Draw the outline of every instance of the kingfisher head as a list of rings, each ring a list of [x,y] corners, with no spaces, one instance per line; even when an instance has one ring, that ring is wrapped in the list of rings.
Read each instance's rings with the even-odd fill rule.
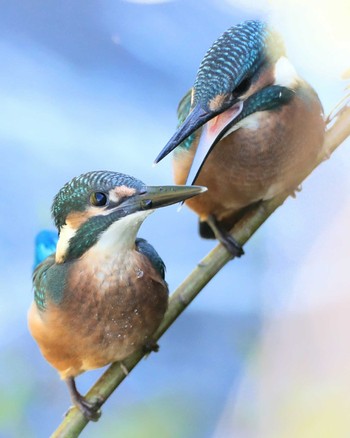
[[[236,123],[254,112],[273,108],[272,93],[277,100],[282,97],[281,104],[292,97],[290,92],[297,85],[298,79],[296,72],[285,56],[284,44],[280,36],[266,24],[259,21],[247,21],[230,28],[215,41],[202,60],[191,93],[191,103],[190,112],[182,124],[155,160],[157,163],[193,133],[202,127],[201,134],[194,162],[190,173],[195,179],[211,148],[222,138],[234,129]],[[269,92],[268,100],[266,94],[266,88]]]
[[[52,206],[52,213],[59,235],[56,253],[56,262],[61,263],[79,258],[90,248],[95,247],[102,251],[121,251],[134,247],[137,232],[143,221],[155,209],[182,201],[206,190],[202,187],[172,186],[147,186],[141,181],[131,176],[116,172],[106,171],[95,171],[80,175],[64,185],[55,197]]]

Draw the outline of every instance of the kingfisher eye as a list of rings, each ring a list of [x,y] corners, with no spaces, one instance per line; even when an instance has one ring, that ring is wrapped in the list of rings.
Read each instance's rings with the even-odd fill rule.
[[[108,201],[108,197],[105,193],[101,192],[95,192],[90,195],[90,203],[95,206],[104,206],[106,205]]]
[[[251,84],[251,78],[249,77],[247,78],[245,78],[235,89],[232,94],[233,94],[234,97],[238,97],[245,93],[249,88]]]

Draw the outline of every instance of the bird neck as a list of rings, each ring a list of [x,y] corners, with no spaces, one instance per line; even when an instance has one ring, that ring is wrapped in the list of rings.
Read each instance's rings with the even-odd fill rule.
[[[101,234],[97,242],[90,250],[91,251],[97,254],[99,253],[105,256],[119,254],[124,254],[126,251],[135,249],[135,240],[140,227],[147,216],[153,212],[151,211],[141,211],[127,216],[115,222]]]
[[[137,233],[143,221],[152,211],[142,211],[115,220],[115,215],[113,212],[108,215],[102,215],[91,217],[76,230],[68,223],[61,228],[56,254],[56,263],[61,263],[80,258],[88,251],[107,254],[112,253],[121,252],[134,247]]]

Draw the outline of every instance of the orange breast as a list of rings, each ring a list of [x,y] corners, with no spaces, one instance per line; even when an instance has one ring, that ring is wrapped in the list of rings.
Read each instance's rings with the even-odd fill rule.
[[[58,371],[62,378],[75,376],[84,371],[100,367],[115,361],[122,360],[147,343],[150,339],[162,320],[167,307],[168,297],[167,285],[160,277],[146,257],[133,250],[131,255],[110,265],[107,269],[111,273],[106,275],[106,265],[103,272],[97,268],[89,269],[87,260],[80,261],[68,278],[64,301],[58,306],[50,302],[45,312],[40,312],[34,303],[29,311],[29,327],[44,356]]]
[[[205,220],[209,214],[214,215],[220,221],[234,215],[244,208],[262,199],[269,199],[278,194],[295,190],[305,173],[312,168],[321,149],[324,137],[324,124],[321,105],[317,99],[306,105],[303,98],[296,96],[291,103],[275,111],[269,111],[256,113],[246,118],[238,129],[219,142],[210,153],[195,183],[208,187],[208,191],[187,201],[186,204],[198,214],[201,220]],[[189,152],[183,151],[174,158],[174,172],[176,184],[184,184],[193,158],[194,151]]]

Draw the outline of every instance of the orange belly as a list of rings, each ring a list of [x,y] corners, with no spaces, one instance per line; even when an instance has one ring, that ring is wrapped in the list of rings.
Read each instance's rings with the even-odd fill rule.
[[[39,311],[34,302],[31,306],[28,319],[30,331],[37,342],[43,355],[49,363],[58,370],[61,378],[73,377],[87,370],[98,368],[106,365],[112,362],[122,360],[149,342],[162,320],[167,307],[168,297],[168,291],[167,286],[144,256],[135,252],[138,259],[137,268],[124,273],[122,277],[115,278],[116,273],[110,278],[106,278],[97,290],[95,282],[99,280],[99,272],[89,273],[81,261],[80,269],[76,269],[68,281],[71,289],[59,306],[49,301],[46,311]]]
[[[243,126],[220,141],[212,150],[203,166],[195,183],[207,187],[208,191],[187,201],[186,204],[198,214],[201,220],[205,221],[208,215],[213,215],[220,221],[233,217],[246,207],[258,201],[268,199],[284,192],[291,192],[295,190],[307,171],[311,169],[315,163],[323,144],[324,134],[324,124],[320,104],[311,111],[300,98],[295,98],[292,105],[286,106],[277,111],[261,112],[248,117],[255,117],[255,124],[258,129],[248,129]],[[184,184],[188,175],[196,146],[196,142],[191,151],[182,150],[174,156],[174,176],[177,184]]]

